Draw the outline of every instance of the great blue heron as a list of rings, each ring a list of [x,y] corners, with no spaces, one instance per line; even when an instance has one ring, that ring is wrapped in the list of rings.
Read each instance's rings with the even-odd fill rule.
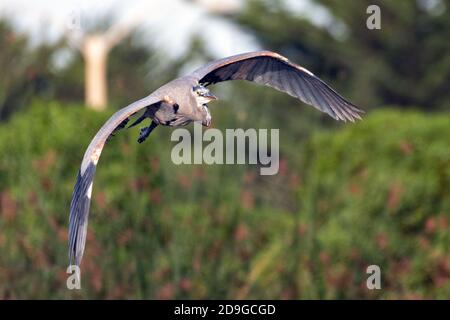
[[[145,112],[131,126],[138,124],[146,118],[150,118],[152,122],[149,126],[141,130],[138,142],[143,142],[157,125],[174,126],[182,126],[194,121],[201,121],[204,126],[211,126],[211,116],[207,106],[208,102],[217,99],[206,87],[216,83],[231,80],[246,80],[269,86],[293,96],[338,120],[350,120],[361,119],[359,113],[363,112],[341,96],[327,84],[309,71],[291,62],[286,58],[276,53],[268,51],[260,51],[241,54],[214,61],[198,69],[192,73],[169,82],[146,97],[133,103],[117,112],[102,126],[89,145],[84,155],[78,175],[70,208],[69,237],[69,263],[80,265],[84,250],[86,237],[90,202],[95,171],[101,152],[108,138],[118,130],[127,126],[129,117],[145,107]]]

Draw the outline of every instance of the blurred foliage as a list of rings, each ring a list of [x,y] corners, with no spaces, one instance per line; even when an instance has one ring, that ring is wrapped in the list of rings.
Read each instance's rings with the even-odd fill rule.
[[[33,44],[28,34],[18,32],[12,27],[12,22],[0,17],[0,66],[7,77],[1,77],[0,84],[0,121],[8,119],[12,113],[26,111],[33,99],[38,98],[50,102],[55,99],[62,102],[76,102],[81,103],[84,99],[84,63],[81,53],[77,50],[69,46],[66,39],[62,38],[52,44],[47,43]],[[162,52],[156,52],[142,41],[144,35],[140,30],[136,30],[115,46],[109,54],[108,65],[108,89],[110,105],[117,109],[127,104],[131,101],[144,97],[164,83],[176,77],[181,66],[185,64],[188,57],[182,57],[176,61],[168,61]],[[105,18],[89,28],[95,30],[108,23],[109,18]]]
[[[249,0],[245,9],[233,19],[256,36],[264,48],[280,52],[302,65],[329,82],[353,102],[366,108],[375,108],[381,105],[391,104],[400,107],[418,106],[427,110],[444,108],[450,106],[450,93],[448,86],[450,78],[450,8],[448,1],[425,1],[364,0],[356,1],[312,0],[311,12],[302,12],[290,8],[285,1]],[[366,26],[366,20],[369,16],[366,12],[367,6],[377,4],[381,10],[381,30],[369,30]],[[318,24],[310,17],[315,15],[323,17],[323,11],[329,15]]]
[[[450,298],[450,234],[448,226],[450,217],[450,116],[446,114],[426,116],[418,112],[399,112],[386,110],[373,113],[360,123],[336,132],[316,134],[305,146],[303,157],[304,186],[300,193],[300,226],[309,240],[305,251],[301,253],[304,264],[300,264],[298,286],[307,292],[328,298],[350,298],[373,297],[402,299],[407,298]],[[380,265],[383,276],[382,290],[370,294],[365,287],[365,275],[354,271],[363,270],[370,264]],[[304,268],[310,271],[310,278],[301,275]],[[307,286],[301,284],[306,280],[311,281]]]
[[[51,44],[43,44],[36,46],[31,46],[30,41],[27,35],[16,32],[9,21],[4,19],[0,19],[0,67],[3,75],[0,79],[0,120],[6,118],[14,112],[23,111],[28,105],[33,97],[39,97],[44,98],[52,96],[52,87],[51,83],[54,75],[51,70],[50,65],[51,54],[60,46],[60,43]]]
[[[137,144],[138,129],[124,130],[109,142],[102,155],[95,180],[86,251],[82,267],[82,291],[73,292],[66,289],[67,231],[70,197],[84,148],[111,112],[97,113],[79,106],[42,102],[31,105],[29,112],[16,115],[0,129],[0,147],[5,151],[0,158],[0,298],[360,298],[450,298],[450,232],[448,226],[450,215],[450,115],[431,116],[416,112],[377,111],[356,124],[328,132],[318,132],[309,137],[304,146],[283,137],[290,133],[281,128],[281,154],[280,173],[275,176],[260,176],[258,166],[229,165],[223,166],[192,165],[174,166],[170,159],[171,146],[169,128],[158,128],[142,146]],[[382,290],[366,290],[366,265],[378,264],[382,271]],[[230,127],[226,109],[212,109],[217,128]],[[251,119],[256,126],[264,125],[266,120]],[[291,157],[292,149],[302,157]]]
[[[277,176],[260,176],[258,166],[228,165],[224,166],[172,165],[171,156],[170,128],[158,128],[144,145],[136,144],[139,128],[122,131],[106,145],[96,175],[86,251],[82,267],[82,290],[74,293],[66,289],[67,231],[70,197],[85,146],[112,112],[96,113],[79,104],[83,99],[84,64],[81,55],[62,39],[52,44],[33,44],[29,37],[16,31],[8,20],[0,19],[0,66],[4,75],[0,80],[0,146],[4,151],[0,157],[0,298],[389,298],[450,298],[450,230],[450,115],[449,7],[446,1],[368,1],[311,0],[330,16],[319,26],[304,14],[286,7],[286,1],[249,0],[242,12],[222,18],[233,20],[257,38],[263,48],[278,51],[314,72],[365,110],[389,104],[389,109],[369,113],[362,122],[342,128],[340,124],[284,94],[246,82],[237,84],[225,83],[211,89],[222,99],[211,106],[215,128],[280,128],[281,169]],[[170,62],[164,52],[145,45],[144,34],[137,30],[112,50],[108,62],[109,99],[112,110],[144,96],[185,70],[214,57],[208,56],[208,45],[195,36],[185,57]],[[366,266],[374,264],[382,267],[382,291],[366,290]],[[378,4],[381,8],[382,30],[366,29],[367,5]],[[92,30],[103,30],[110,22],[109,16],[93,21]],[[447,111],[424,115],[421,111]]]

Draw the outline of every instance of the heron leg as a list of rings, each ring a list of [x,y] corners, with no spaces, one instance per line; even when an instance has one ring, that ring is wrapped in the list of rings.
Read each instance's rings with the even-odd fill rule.
[[[159,125],[154,121],[152,121],[149,127],[142,128],[140,131],[140,135],[137,141],[139,142],[137,143],[141,143],[147,139],[147,138],[153,130],[153,129],[157,127]]]
[[[147,116],[145,112],[144,114],[143,114],[136,120],[130,125],[127,127],[130,128],[138,124],[144,120],[146,117],[147,119]]]

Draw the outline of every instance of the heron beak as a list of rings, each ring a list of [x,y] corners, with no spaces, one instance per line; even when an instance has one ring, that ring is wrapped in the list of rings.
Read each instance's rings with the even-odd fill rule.
[[[210,100],[210,101],[214,100],[218,100],[218,97],[213,94],[210,92],[208,92],[204,97]]]

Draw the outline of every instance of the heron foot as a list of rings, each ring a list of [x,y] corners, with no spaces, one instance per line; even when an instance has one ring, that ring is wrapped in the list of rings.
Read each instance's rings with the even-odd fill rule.
[[[141,143],[145,141],[153,130],[158,124],[153,121],[152,122],[149,127],[147,127],[140,129],[140,135],[137,141],[139,143]]]

